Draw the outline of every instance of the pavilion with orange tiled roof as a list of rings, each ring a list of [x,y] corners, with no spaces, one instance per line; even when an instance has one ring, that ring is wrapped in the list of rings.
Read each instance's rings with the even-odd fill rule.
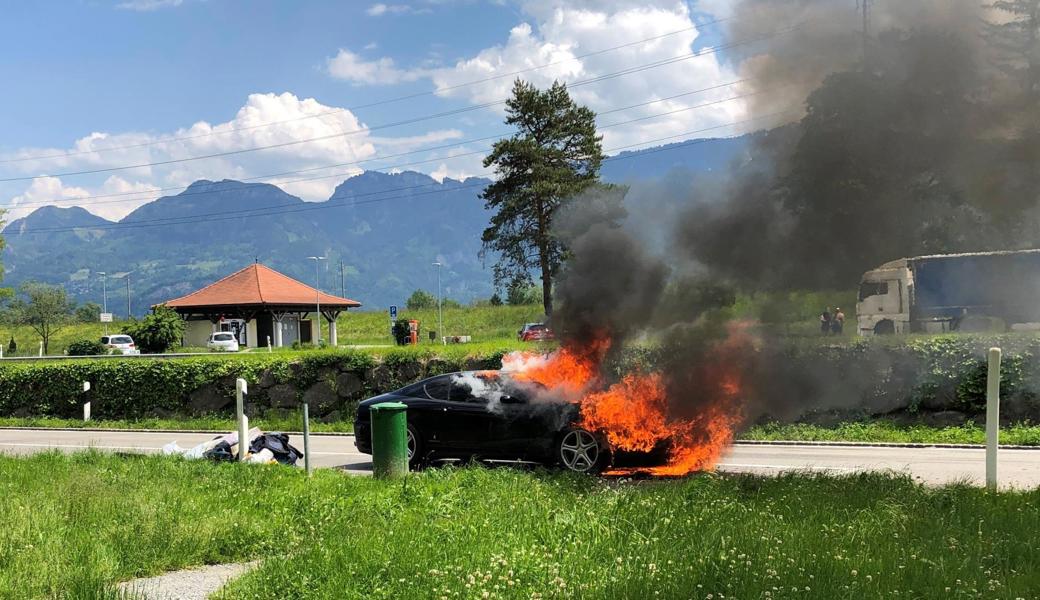
[[[309,317],[319,311],[328,323],[328,341],[334,347],[337,343],[336,318],[345,310],[362,306],[359,302],[325,293],[276,271],[262,264],[255,263],[194,292],[163,303],[176,311],[188,322],[184,342],[185,346],[204,346],[211,332],[224,330],[236,332],[242,345],[257,347],[270,343],[277,348],[295,341],[312,342],[320,338],[318,320]]]

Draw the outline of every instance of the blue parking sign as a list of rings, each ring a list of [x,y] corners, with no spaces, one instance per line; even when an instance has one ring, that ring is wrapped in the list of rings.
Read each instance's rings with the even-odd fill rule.
[[[396,321],[398,312],[398,309],[396,305],[391,305],[389,308],[390,319]]]

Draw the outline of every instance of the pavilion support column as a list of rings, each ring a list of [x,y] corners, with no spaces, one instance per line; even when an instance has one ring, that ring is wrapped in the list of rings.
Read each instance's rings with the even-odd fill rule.
[[[284,317],[285,313],[277,312],[272,312],[274,340],[274,347],[283,347],[282,324],[282,320]]]
[[[333,320],[329,320],[329,342],[330,346],[335,347],[338,345],[337,332],[336,320],[332,319]]]

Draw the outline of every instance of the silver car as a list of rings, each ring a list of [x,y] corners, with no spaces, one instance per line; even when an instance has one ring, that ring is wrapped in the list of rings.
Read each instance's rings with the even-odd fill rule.
[[[135,355],[140,354],[140,350],[136,348],[134,341],[129,335],[121,334],[102,336],[101,343],[108,349],[110,353],[118,353],[126,355]]]
[[[239,343],[236,338],[234,333],[228,332],[216,332],[211,334],[207,342],[207,348],[211,350],[235,352],[239,352]]]

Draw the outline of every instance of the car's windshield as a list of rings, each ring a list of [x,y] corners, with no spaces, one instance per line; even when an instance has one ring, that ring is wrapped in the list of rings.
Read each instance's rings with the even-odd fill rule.
[[[114,336],[110,338],[110,343],[117,344],[128,344],[132,343],[132,339],[128,336]]]

